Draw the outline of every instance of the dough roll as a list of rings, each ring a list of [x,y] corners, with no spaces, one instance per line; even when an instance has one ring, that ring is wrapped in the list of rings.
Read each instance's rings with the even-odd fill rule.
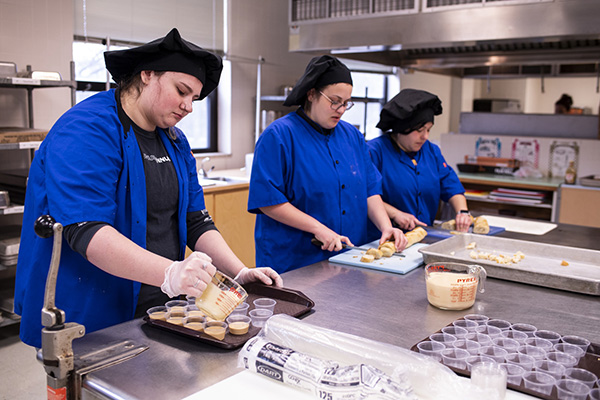
[[[419,242],[423,240],[427,235],[427,231],[424,228],[420,227],[416,227],[416,228],[406,233],[405,234],[405,235],[408,240],[408,242],[406,248],[408,248],[414,244]]]

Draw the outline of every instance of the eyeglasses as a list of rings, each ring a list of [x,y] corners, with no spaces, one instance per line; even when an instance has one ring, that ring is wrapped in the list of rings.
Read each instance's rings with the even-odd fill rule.
[[[350,101],[347,101],[343,103],[336,101],[335,101],[331,99],[321,91],[318,92],[323,95],[331,104],[330,106],[332,110],[338,111],[343,107],[344,107],[346,111],[350,109],[354,106],[354,102]]]

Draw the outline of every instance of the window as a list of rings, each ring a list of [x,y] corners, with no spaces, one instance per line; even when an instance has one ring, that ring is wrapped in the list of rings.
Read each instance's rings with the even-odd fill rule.
[[[106,46],[100,38],[95,40],[88,38],[88,41],[78,40],[73,41],[73,58],[75,65],[75,79],[77,83],[76,99],[77,103],[101,91],[106,90],[106,83],[110,78],[110,87],[117,87],[106,70],[103,53],[108,50]],[[180,121],[177,125],[186,135],[194,153],[217,152],[217,91],[215,90],[205,100],[193,102],[193,112]],[[123,50],[140,44],[120,45],[111,44],[110,50]]]
[[[352,71],[353,86],[352,99],[355,104],[353,108],[344,113],[343,119],[357,127],[365,136],[367,141],[380,136],[381,132],[376,126],[379,120],[381,109],[390,97],[390,93],[394,96],[398,91],[399,85],[394,75],[374,72],[362,72]]]

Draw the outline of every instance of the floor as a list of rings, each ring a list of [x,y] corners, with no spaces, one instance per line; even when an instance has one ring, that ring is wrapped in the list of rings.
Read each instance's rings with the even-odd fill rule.
[[[0,327],[0,400],[22,400],[47,399],[46,388],[46,374],[42,364],[36,360],[36,350],[20,341],[18,334],[19,328],[19,324]]]

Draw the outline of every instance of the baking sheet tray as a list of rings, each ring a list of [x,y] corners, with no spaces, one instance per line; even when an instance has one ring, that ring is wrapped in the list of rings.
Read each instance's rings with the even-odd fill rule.
[[[253,300],[263,297],[268,297],[276,300],[277,304],[275,305],[274,314],[286,314],[295,317],[299,317],[309,312],[315,305],[313,301],[301,292],[292,289],[269,286],[257,283],[244,284],[244,287],[248,293],[248,297],[245,301],[250,305],[248,311],[254,309]],[[218,347],[226,349],[235,349],[244,345],[246,341],[258,334],[261,328],[250,326],[248,333],[241,335],[233,335],[228,332],[223,340],[219,340],[202,332],[169,323],[165,321],[154,320],[146,316],[143,320],[150,326],[165,330]]]
[[[591,175],[583,177],[580,178],[579,183],[584,186],[600,187],[600,174],[595,174],[597,175]]]
[[[600,296],[600,251],[571,247],[547,244],[489,236],[469,234],[463,234],[446,239],[419,250],[423,255],[425,264],[442,261],[457,262],[480,265],[484,267],[489,277],[592,295]],[[465,248],[471,242],[476,242],[475,251],[482,251],[511,256],[518,251],[525,253],[525,258],[516,264],[505,265],[482,259],[472,259],[469,255],[472,250]],[[562,261],[568,262],[568,266],[561,265]]]
[[[600,345],[592,343],[589,347],[587,352],[579,361],[576,367],[585,369],[593,373],[598,377],[600,377]],[[508,388],[514,390],[547,400],[559,400],[556,387],[555,385],[550,395],[547,395],[525,388],[523,381],[521,381],[520,385],[515,385],[511,383],[506,384]],[[470,371],[464,369],[460,369],[452,366],[447,366],[452,370],[458,374],[463,376],[470,377]],[[417,347],[418,343],[417,343],[411,347],[411,351],[419,352]],[[419,342],[430,341],[429,337],[428,337]],[[441,333],[441,328],[440,330],[434,333]],[[451,323],[446,326],[452,326],[452,323]]]
[[[429,245],[428,244],[418,243],[401,252],[405,257],[396,256],[388,257],[383,257],[370,263],[361,262],[360,259],[365,252],[364,250],[353,249],[329,258],[330,262],[383,271],[401,274],[405,274],[420,266],[423,262],[423,256],[418,250]],[[377,248],[380,243],[376,240],[360,247],[371,248]]]

